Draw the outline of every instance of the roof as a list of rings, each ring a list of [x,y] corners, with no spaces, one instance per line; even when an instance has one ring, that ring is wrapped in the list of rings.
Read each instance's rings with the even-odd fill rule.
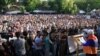
[[[37,13],[56,13],[56,11],[48,10],[35,10],[32,12]]]
[[[7,14],[15,14],[20,13],[22,12],[17,10],[15,11],[9,11],[5,13]]]

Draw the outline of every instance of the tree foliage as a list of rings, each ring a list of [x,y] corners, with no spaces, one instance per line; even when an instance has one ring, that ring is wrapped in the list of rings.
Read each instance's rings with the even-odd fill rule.
[[[27,0],[25,4],[24,5],[27,11],[32,11],[36,9],[40,3],[40,0]]]
[[[75,14],[78,10],[77,6],[78,5],[74,4],[74,0],[55,0],[51,2],[49,2],[50,8],[52,8],[52,9],[57,11],[59,13],[66,13]]]
[[[8,10],[10,5],[12,5],[14,2],[14,0],[0,0],[0,5],[1,11],[3,9]]]
[[[78,9],[84,10],[87,11],[89,10],[90,11],[94,9],[100,9],[100,0],[48,0],[48,2],[44,1],[46,2],[41,3],[41,1],[39,0],[26,0],[20,5],[22,6],[21,9],[22,11],[23,8],[28,11],[31,12],[36,9],[41,9],[50,10],[54,10],[58,12],[59,13],[68,13],[73,14],[77,13]],[[16,0],[0,0],[0,12],[3,8],[6,12],[8,10],[10,5],[13,5]]]
[[[61,3],[61,12],[65,13],[69,13],[74,14],[78,11],[77,5],[75,3],[74,5],[74,0],[62,0]]]
[[[58,0],[50,1],[48,3],[50,7],[49,6],[50,10],[55,10],[58,11],[58,9],[60,6],[59,6]],[[59,7],[58,6],[59,6]]]
[[[49,3],[48,1],[44,1],[40,4],[39,9],[45,10],[49,10],[49,6],[50,8]]]
[[[76,5],[81,9],[87,11],[87,7],[89,7],[90,11],[94,9],[100,9],[100,0],[75,0]],[[88,6],[89,5],[91,6]]]

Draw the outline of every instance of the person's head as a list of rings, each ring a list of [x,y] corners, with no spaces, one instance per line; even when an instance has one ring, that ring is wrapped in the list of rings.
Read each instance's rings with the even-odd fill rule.
[[[89,31],[88,29],[88,34],[91,35],[95,34],[94,33],[94,30],[90,29]]]
[[[88,36],[88,29],[83,29],[84,37],[87,38]]]
[[[28,34],[27,30],[26,32],[25,30],[23,33],[24,36],[27,36]]]
[[[40,36],[41,34],[41,32],[39,31],[37,31],[37,36]]]
[[[20,32],[16,32],[15,35],[18,39],[21,35],[21,33]]]
[[[16,26],[20,26],[20,22],[18,20],[15,24]]]
[[[43,36],[47,36],[48,34],[47,30],[43,30],[42,33]]]

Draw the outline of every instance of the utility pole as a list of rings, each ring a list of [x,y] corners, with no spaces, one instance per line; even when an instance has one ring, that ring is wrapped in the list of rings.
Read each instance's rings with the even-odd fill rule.
[[[87,10],[86,8],[87,12],[87,15],[89,15],[90,8],[90,4],[87,4]]]

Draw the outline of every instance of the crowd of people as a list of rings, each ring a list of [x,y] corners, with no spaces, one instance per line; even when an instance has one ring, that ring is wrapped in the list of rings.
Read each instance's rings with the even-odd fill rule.
[[[75,16],[69,15],[62,15],[64,14],[60,15],[62,14],[54,15],[40,15],[42,14],[38,15],[39,14],[35,15],[1,15],[0,17],[1,21],[0,19],[1,23],[0,24],[1,24],[3,20],[6,20],[12,23],[14,23],[18,21],[19,21],[22,27],[25,27],[30,21],[30,23],[33,27],[32,28],[34,27],[34,30],[37,30],[38,28],[43,26],[44,27],[51,26],[53,24],[57,26],[55,27],[64,27],[62,28],[66,27],[69,28],[74,27],[78,26],[76,27],[83,26],[94,26],[98,24],[99,24],[100,19],[99,21],[99,19],[85,19],[81,17],[77,16],[73,15]]]
[[[57,15],[45,15],[38,14],[34,15],[0,15],[0,32],[1,36],[0,41],[0,56],[62,56],[69,55],[69,51],[67,37],[73,35],[78,34],[82,32],[82,29],[87,28],[91,28],[96,30],[97,29],[99,24],[100,24],[100,19],[86,19],[70,15],[59,14]]]

